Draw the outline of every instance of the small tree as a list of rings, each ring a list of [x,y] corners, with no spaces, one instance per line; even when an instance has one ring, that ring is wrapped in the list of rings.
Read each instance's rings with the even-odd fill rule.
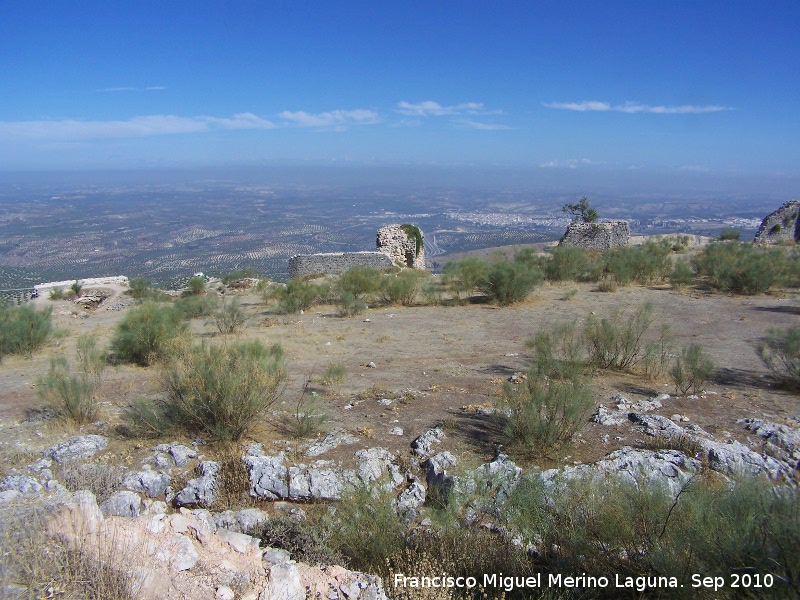
[[[584,197],[577,203],[567,203],[562,208],[562,212],[571,214],[574,223],[575,222],[592,223],[597,221],[598,215],[597,211],[589,206],[588,198]]]

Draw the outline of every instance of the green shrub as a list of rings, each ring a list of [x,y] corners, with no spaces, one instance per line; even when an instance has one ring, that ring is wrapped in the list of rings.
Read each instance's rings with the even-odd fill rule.
[[[365,297],[378,291],[381,285],[381,274],[379,270],[374,268],[363,266],[357,266],[349,269],[341,274],[336,284],[337,291],[341,294],[351,294],[354,298],[363,300]]]
[[[289,552],[293,560],[316,566],[322,566],[342,563],[343,557],[331,548],[323,530],[314,524],[307,521],[301,521],[291,516],[273,516],[267,521],[246,533],[261,540],[262,546],[281,549]]]
[[[265,299],[276,300],[278,304],[278,311],[285,314],[296,313],[307,310],[312,306],[318,302],[329,292],[329,288],[325,285],[318,285],[299,278],[292,278],[284,285],[275,285],[268,289],[269,291],[265,292]]]
[[[158,438],[172,434],[176,426],[172,419],[167,406],[164,402],[142,397],[136,397],[124,410],[122,416],[123,425],[122,433],[130,437],[145,438]]]
[[[702,254],[695,258],[695,268],[699,275],[708,277],[708,281],[712,286],[721,290],[744,295],[752,295],[764,293],[773,286],[779,284],[789,272],[788,255],[784,248],[760,248],[751,243],[742,243],[734,241],[715,242],[706,246]]]
[[[763,584],[765,573],[773,579],[770,586],[747,592],[745,597],[795,598],[800,580],[800,567],[794,550],[800,543],[800,496],[796,488],[785,488],[778,493],[769,482],[761,480],[742,480],[733,485],[715,485],[711,479],[695,477],[676,496],[664,487],[649,484],[645,473],[635,484],[607,478],[594,480],[558,481],[546,486],[537,477],[524,477],[505,506],[502,518],[503,526],[518,535],[523,545],[531,540],[540,551],[538,562],[555,572],[580,573],[596,576],[613,573],[622,581],[627,577],[654,576],[677,577],[679,588],[652,590],[654,597],[697,598],[699,590],[692,587],[692,573],[725,574],[726,581],[732,581],[731,573],[759,575]],[[701,597],[741,598],[740,589],[727,588]],[[620,597],[619,592],[607,595],[598,590],[598,594],[568,596],[572,598]]]
[[[585,365],[585,341],[575,322],[557,323],[547,330],[538,332],[533,339],[529,340],[526,345],[534,349],[535,354],[534,359],[533,373],[541,377],[564,380],[577,378],[583,373]]]
[[[221,277],[222,285],[229,286],[243,279],[252,278],[258,278],[258,273],[254,269],[248,268],[233,271],[226,274]]]
[[[598,319],[594,315],[589,315],[584,331],[590,363],[597,368],[622,370],[632,367],[645,357],[645,336],[654,320],[652,303],[647,302],[633,312],[627,311],[615,311],[610,317]]]
[[[672,286],[676,289],[680,289],[691,284],[694,278],[694,272],[688,260],[678,260],[674,264],[669,276],[669,280]]]
[[[329,386],[342,383],[346,376],[347,370],[344,364],[340,363],[329,363],[327,366],[321,377],[321,383],[326,386]]]
[[[59,287],[52,287],[49,293],[49,299],[55,301],[64,299],[64,295],[63,290]]]
[[[147,297],[151,289],[151,282],[149,279],[141,278],[134,278],[129,281],[129,293],[134,299],[141,300]]]
[[[724,241],[740,241],[741,231],[737,229],[726,227],[720,233],[717,240]]]
[[[185,319],[192,319],[211,316],[218,308],[219,304],[219,298],[215,295],[199,295],[197,296],[192,295],[182,297],[175,302],[175,307]]]
[[[221,334],[232,334],[240,332],[248,320],[248,316],[242,308],[238,299],[234,298],[230,300],[224,299],[217,309],[211,315],[211,321]]]
[[[595,281],[599,276],[599,266],[595,258],[587,250],[571,246],[557,246],[551,250],[551,259],[544,264],[544,273],[547,281]]]
[[[505,384],[501,406],[503,411],[504,435],[507,443],[523,451],[541,455],[545,454],[567,442],[584,426],[595,407],[588,384],[573,380],[544,380],[531,373],[526,381],[519,385]]]
[[[278,345],[267,347],[259,341],[230,343],[223,346],[200,345],[189,348],[169,367],[164,377],[166,392],[166,411],[175,424],[189,432],[205,436],[215,441],[238,441],[254,424],[280,398],[287,375],[282,348]]]
[[[131,310],[118,325],[111,340],[111,352],[114,359],[119,362],[128,362],[146,366],[168,355],[174,344],[179,338],[187,333],[189,328],[181,313],[176,307],[148,301]]]
[[[462,294],[468,297],[472,295],[475,291],[483,287],[486,281],[489,268],[489,263],[485,260],[474,257],[466,257],[466,258],[454,261],[448,262],[443,269],[443,279],[447,288],[454,296],[457,300],[461,298]]]
[[[502,306],[508,305],[522,301],[531,293],[536,286],[542,283],[544,277],[541,271],[521,262],[512,262],[505,260],[490,263],[481,287],[485,294],[495,302]]]
[[[363,299],[357,297],[349,291],[341,291],[336,302],[338,309],[339,315],[343,317],[351,317],[362,313],[367,310],[367,306]]]
[[[328,415],[324,411],[320,405],[319,398],[317,392],[308,390],[310,380],[308,380],[305,385],[292,414],[284,420],[285,428],[291,437],[297,439],[315,436],[321,431],[322,427],[328,420]]]
[[[344,558],[348,567],[354,570],[370,573],[378,573],[384,571],[387,558],[400,552],[405,544],[407,528],[394,506],[394,493],[390,490],[364,485],[348,491],[337,505],[335,512],[325,515],[321,524],[325,536],[333,550]]]
[[[96,419],[98,410],[95,394],[102,380],[102,375],[107,363],[107,354],[96,347],[96,337],[85,335],[77,339],[77,373],[73,372],[65,357],[55,357],[51,359],[50,368],[46,376],[40,376],[37,380],[37,393],[47,404],[49,409],[55,416],[68,419],[80,425],[92,422]]]
[[[677,390],[684,395],[690,390],[693,394],[703,391],[703,386],[710,377],[715,367],[713,361],[705,353],[701,345],[693,344],[688,347],[682,349],[671,370],[672,378]]]
[[[9,354],[23,354],[29,356],[46,342],[52,331],[52,309],[48,307],[40,312],[27,305],[21,305],[12,307],[0,306],[0,357]]]
[[[79,296],[83,288],[83,286],[80,282],[79,280],[75,280],[75,282],[70,286],[70,290],[75,296]]]
[[[770,329],[766,337],[766,341],[758,344],[755,349],[763,363],[772,373],[776,377],[786,385],[795,386],[800,386],[800,329],[793,327],[786,330]]]
[[[382,278],[380,285],[380,294],[384,303],[389,304],[400,304],[404,306],[409,306],[413,304],[416,298],[419,288],[420,280],[419,271],[412,269],[405,269],[399,273],[387,275]]]
[[[649,240],[639,246],[626,246],[607,251],[603,255],[605,272],[611,275],[618,284],[627,285],[634,281],[641,284],[648,284],[662,280],[667,276],[670,264],[668,256],[671,252],[671,246],[668,240],[655,241]]]
[[[421,292],[425,305],[438,306],[443,302],[445,289],[441,278],[435,277],[437,278],[432,277],[424,281],[421,288]]]
[[[186,295],[198,295],[202,294],[205,290],[206,285],[206,281],[204,277],[200,276],[194,276],[189,280]]]

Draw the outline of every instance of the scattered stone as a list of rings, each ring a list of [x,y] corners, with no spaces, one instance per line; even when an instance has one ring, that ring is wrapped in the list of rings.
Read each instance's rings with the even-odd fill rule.
[[[143,506],[142,501],[139,495],[131,491],[118,491],[103,502],[100,506],[101,511],[105,517],[117,516],[131,518],[138,517],[142,510]]]
[[[283,549],[273,548],[268,547],[263,550],[262,556],[262,560],[272,565],[289,562],[291,558],[289,552]]]
[[[365,367],[370,368],[377,368],[375,363],[371,361],[365,365]]]
[[[403,428],[399,427],[394,427],[389,431],[389,435],[399,436],[403,436],[404,432]]]
[[[216,533],[220,540],[226,543],[237,552],[241,554],[246,554],[249,550],[254,549],[257,551],[259,547],[259,540],[246,534],[231,531],[224,529],[219,529]]]
[[[242,533],[248,533],[269,520],[269,515],[264,511],[254,508],[249,508],[236,511],[226,511],[219,513],[215,513],[211,516],[217,528],[226,529],[230,531]]]
[[[44,452],[43,457],[50,458],[61,464],[78,461],[94,456],[98,452],[105,449],[108,445],[108,441],[105,437],[97,435],[87,435],[83,436],[75,436],[64,442],[51,447]]]
[[[307,596],[305,588],[302,583],[296,565],[288,562],[284,563],[274,564],[269,568],[269,582],[264,591],[261,597],[265,599],[276,600],[305,600]]]
[[[162,471],[144,470],[137,472],[131,472],[127,474],[122,483],[123,487],[134,492],[145,494],[148,498],[155,498],[165,496],[168,487],[170,483],[170,478],[168,474]]]
[[[313,457],[321,455],[343,444],[352,444],[358,442],[358,438],[349,434],[343,429],[337,428],[326,435],[321,441],[312,444],[305,450],[305,455],[309,457]]]
[[[0,490],[5,491],[13,491],[20,495],[30,497],[39,495],[43,488],[36,478],[28,475],[9,475],[0,480]],[[12,495],[7,495],[8,498],[12,498],[17,497]]]
[[[590,478],[596,482],[610,477],[618,478],[635,486],[656,484],[666,486],[672,496],[677,495],[690,478],[702,469],[700,461],[675,450],[655,450],[637,449],[626,446],[610,454],[605,458],[593,464],[574,466],[548,470],[531,476],[540,478],[550,490],[556,491],[557,483],[577,479]]]
[[[449,488],[452,484],[452,478],[447,476],[447,469],[456,466],[458,461],[450,452],[446,451],[437,454],[428,459],[426,463],[426,482],[429,487],[434,487]]]
[[[411,447],[418,456],[425,459],[434,453],[432,446],[441,444],[441,441],[446,437],[443,431],[440,427],[436,427],[427,431],[418,437],[411,443]]]
[[[711,440],[698,438],[707,454],[710,468],[724,474],[740,477],[749,475],[754,476],[765,474],[772,479],[778,480],[783,474],[791,479],[793,469],[787,469],[786,465],[772,458],[759,454],[740,442],[731,439],[726,442],[718,442]]]
[[[420,483],[415,480],[404,490],[400,493],[397,499],[397,510],[399,515],[406,521],[410,521],[416,518],[418,509],[424,504],[426,497],[426,489]]]
[[[633,423],[644,426],[644,432],[649,435],[656,436],[663,436],[680,435],[684,433],[683,429],[667,418],[659,415],[648,415],[640,413],[631,412],[628,416]]]
[[[233,590],[229,587],[224,585],[217,587],[215,595],[215,600],[234,600],[235,594]]]
[[[210,507],[216,497],[217,491],[217,475],[219,471],[219,467],[218,463],[211,461],[204,461],[199,463],[195,470],[200,477],[188,481],[182,491],[178,493],[172,502],[177,506],[197,506]]]

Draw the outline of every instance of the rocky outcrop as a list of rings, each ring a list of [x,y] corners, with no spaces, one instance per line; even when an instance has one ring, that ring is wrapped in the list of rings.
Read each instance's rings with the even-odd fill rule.
[[[51,447],[43,453],[44,458],[49,458],[60,464],[83,460],[92,456],[107,447],[108,442],[105,437],[97,435],[87,435],[83,436],[75,436],[64,442]]]
[[[142,600],[175,600],[187,598],[206,600],[232,599],[263,600],[319,598],[346,598],[350,600],[387,600],[380,578],[334,566],[316,567],[293,561],[286,551],[260,547],[260,539],[219,527],[207,511],[183,509],[172,515],[145,513],[114,517],[112,511],[101,512],[92,493],[85,491],[62,495],[53,510],[47,525],[49,535],[88,556],[97,557],[104,565],[127,575],[131,592]]]
[[[764,218],[758,230],[754,240],[756,243],[771,244],[776,244],[782,242],[793,242],[800,241],[800,200],[795,200],[784,203],[781,207]]]
[[[405,226],[397,224],[393,224],[382,227],[377,234],[376,247],[377,251],[388,255],[394,264],[403,267],[425,269],[424,237],[421,231],[414,226]],[[419,232],[419,240],[408,234],[405,229]]]
[[[630,236],[630,227],[626,221],[607,221],[609,222],[592,223],[576,222],[569,225],[567,231],[561,239],[559,245],[571,246],[591,250],[605,250],[628,245]]]

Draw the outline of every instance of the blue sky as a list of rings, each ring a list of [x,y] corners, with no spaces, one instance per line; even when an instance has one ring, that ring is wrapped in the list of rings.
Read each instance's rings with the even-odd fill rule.
[[[380,2],[182,2],[50,1],[5,3],[0,20],[0,170],[177,167],[260,164],[274,162],[464,165],[495,165],[544,169],[655,170],[797,177],[800,154],[800,2],[673,1],[601,2]]]

